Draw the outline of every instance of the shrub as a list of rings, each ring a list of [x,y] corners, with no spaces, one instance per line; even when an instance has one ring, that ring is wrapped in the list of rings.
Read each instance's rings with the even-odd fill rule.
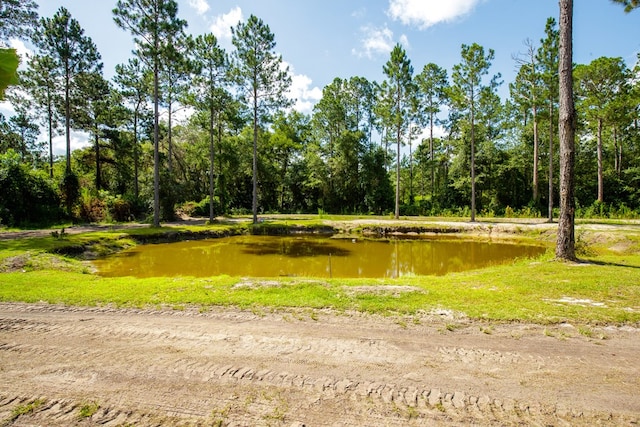
[[[182,205],[177,208],[177,213],[181,215],[199,217],[209,217],[210,211],[209,197],[208,196],[196,203],[192,201],[183,203]],[[214,214],[222,211],[219,200],[216,196],[214,199]]]
[[[60,207],[60,199],[52,182],[41,172],[29,169],[26,165],[20,164],[20,157],[14,150],[9,150],[4,154],[0,155],[0,202],[0,221],[6,225],[13,226],[21,226],[30,224],[37,225],[45,225],[59,222],[63,216]]]
[[[505,212],[504,214],[505,218],[512,218],[515,216],[514,211],[510,206],[508,206],[505,208]]]
[[[79,203],[77,208],[76,215],[81,221],[88,222],[104,222],[107,218],[107,212],[106,205],[102,199],[84,187],[80,193]]]
[[[78,200],[80,193],[80,185],[78,176],[74,172],[70,170],[66,170],[63,180],[61,184],[61,188],[62,198],[66,207],[68,214],[71,214],[74,206]]]

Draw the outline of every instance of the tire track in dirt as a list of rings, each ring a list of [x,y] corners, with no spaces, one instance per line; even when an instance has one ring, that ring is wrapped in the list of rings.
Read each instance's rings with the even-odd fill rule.
[[[607,412],[593,406],[553,399],[538,399],[539,393],[526,393],[514,386],[515,393],[489,385],[493,373],[497,386],[520,377],[513,372],[542,366],[548,370],[560,370],[562,359],[573,360],[569,355],[536,354],[524,338],[510,343],[511,350],[503,349],[509,342],[468,332],[445,336],[429,326],[412,331],[394,330],[392,322],[382,319],[357,321],[348,328],[349,318],[328,317],[317,321],[292,321],[281,315],[260,316],[231,309],[199,314],[101,308],[73,308],[0,304],[0,421],[10,419],[15,410],[41,398],[45,403],[6,425],[56,425],[127,425],[221,425],[363,425],[420,425],[427,421],[452,425],[572,424],[583,425],[637,422],[637,402]],[[85,418],[78,414],[89,401],[99,401],[99,409]],[[637,368],[627,380],[639,382]],[[622,353],[637,351],[637,347],[622,349]],[[563,347],[561,342],[550,341],[552,347]],[[639,336],[633,331],[630,341]]]

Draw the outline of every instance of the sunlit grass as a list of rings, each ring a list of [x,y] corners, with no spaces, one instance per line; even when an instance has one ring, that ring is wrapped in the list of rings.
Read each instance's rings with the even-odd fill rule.
[[[619,254],[599,249],[581,265],[553,261],[551,250],[538,259],[522,259],[509,264],[438,276],[427,276],[392,279],[243,278],[223,276],[204,278],[182,277],[140,279],[129,277],[103,278],[90,273],[88,264],[51,254],[70,246],[101,247],[107,252],[131,245],[140,236],[176,231],[175,227],[164,229],[147,228],[98,232],[67,236],[63,240],[51,237],[0,241],[0,263],[12,257],[29,257],[31,264],[0,274],[0,301],[41,302],[82,306],[113,305],[120,307],[178,307],[193,306],[205,309],[216,306],[231,306],[256,310],[288,308],[329,309],[340,311],[352,310],[389,315],[411,315],[440,310],[449,310],[471,318],[498,321],[521,321],[543,323],[571,322],[601,324],[640,323],[640,251],[634,249]],[[209,225],[201,228],[187,227],[182,231],[213,230]],[[237,225],[215,225],[216,229],[226,230]],[[637,235],[627,239],[635,246]],[[61,271],[61,260],[70,267]],[[305,220],[287,219],[289,224]],[[314,219],[308,219],[309,223],[320,224]]]

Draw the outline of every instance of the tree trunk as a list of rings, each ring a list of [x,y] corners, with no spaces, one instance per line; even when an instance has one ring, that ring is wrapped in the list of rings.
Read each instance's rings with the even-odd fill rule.
[[[159,228],[160,224],[159,188],[160,184],[159,163],[160,162],[159,155],[159,110],[158,106],[159,100],[159,63],[158,65],[159,58],[156,57],[154,63],[154,191],[153,214],[153,226]],[[156,51],[157,49],[157,41],[156,43]]]
[[[619,149],[618,145],[616,128],[614,126],[613,131],[614,151],[614,169],[619,178],[620,175],[619,168]]]
[[[214,139],[214,109],[211,105],[210,112],[209,134],[210,140],[210,157],[209,180],[209,198],[210,196],[209,205],[209,222],[213,223],[215,218],[214,209],[214,192],[215,188],[214,173],[215,150]]]
[[[170,97],[168,107],[168,127],[167,131],[168,151],[168,170],[171,174],[172,171],[173,161],[172,136],[172,101]]]
[[[138,109],[137,107],[134,113],[134,135],[133,146],[134,168],[134,190],[135,200],[137,201],[139,197],[139,163],[138,140]]]
[[[99,137],[98,132],[96,127],[95,139],[95,143],[96,165],[96,190],[99,192],[101,189],[101,177],[100,158],[100,154]]]
[[[412,143],[411,124],[409,124],[409,141],[408,139],[409,147],[409,170],[410,174],[409,183],[409,202],[412,206],[414,202],[413,183],[413,162]]]
[[[618,137],[617,130],[614,126],[613,132],[613,136],[614,142],[616,149],[615,158],[615,168],[618,178],[621,178],[622,166],[622,156],[623,150],[622,143],[618,144]]]
[[[549,177],[548,188],[548,222],[551,223],[553,222],[553,209],[554,205],[553,200],[554,195],[553,186],[553,173],[554,165],[553,158],[554,154],[553,139],[553,117],[554,111],[553,104],[553,100],[551,97],[549,100],[549,113],[550,111],[549,120],[550,123],[549,128],[549,166],[548,173]]]
[[[258,220],[257,215],[257,152],[258,126],[258,112],[257,93],[257,89],[254,88],[254,92],[253,94],[254,98],[253,115],[253,157],[252,174],[253,178],[252,195],[252,204],[253,220],[253,224],[257,224]]]
[[[53,114],[50,101],[48,107],[48,127],[49,149],[49,164],[50,178],[53,178]]]
[[[575,136],[576,116],[574,106],[572,73],[573,69],[572,58],[572,28],[573,0],[560,0],[560,18],[559,22],[560,30],[559,69],[559,126],[560,148],[560,213],[555,254],[557,259],[572,261],[576,261],[575,248],[575,203],[574,196],[575,174]]]
[[[399,211],[400,189],[400,156],[401,134],[401,130],[399,124],[398,126],[397,133],[396,138],[397,136],[397,151],[396,174],[396,183],[395,206],[395,216],[394,214],[395,219],[399,219]]]
[[[597,199],[600,203],[604,202],[603,177],[603,154],[602,133],[603,121],[600,117],[598,120],[597,141],[597,168],[598,190],[598,194]]]
[[[433,206],[433,202],[435,191],[435,171],[434,148],[433,132],[434,124],[434,115],[433,111],[430,111],[430,132],[429,143],[431,170],[430,169],[431,175],[431,202]]]
[[[475,174],[475,138],[474,125],[475,117],[473,95],[474,97],[473,89],[472,87],[471,94],[471,106],[470,110],[471,118],[471,217],[470,221],[475,223],[476,207],[476,197]]]
[[[539,149],[538,124],[537,113],[537,107],[535,104],[532,108],[533,120],[534,145],[533,162],[533,191],[532,198],[533,196],[533,201],[536,207],[538,206],[539,198],[539,181],[538,177]],[[536,101],[534,98],[534,104]]]
[[[68,62],[69,61],[65,61],[65,97],[64,101],[65,107],[65,122],[66,144],[66,169],[67,173],[71,172],[71,159],[70,136],[70,72]]]
[[[219,200],[222,213],[226,213],[226,208],[225,187],[223,165],[222,137],[221,120],[218,120],[217,127],[217,144],[218,154],[217,158],[218,164],[218,184]]]

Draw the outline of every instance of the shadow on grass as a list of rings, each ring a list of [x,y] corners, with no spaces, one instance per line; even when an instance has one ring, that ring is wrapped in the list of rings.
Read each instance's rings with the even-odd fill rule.
[[[579,259],[577,264],[585,264],[603,266],[615,267],[619,267],[635,269],[640,269],[640,265],[636,265],[624,264],[615,262],[596,260],[589,260]]]

